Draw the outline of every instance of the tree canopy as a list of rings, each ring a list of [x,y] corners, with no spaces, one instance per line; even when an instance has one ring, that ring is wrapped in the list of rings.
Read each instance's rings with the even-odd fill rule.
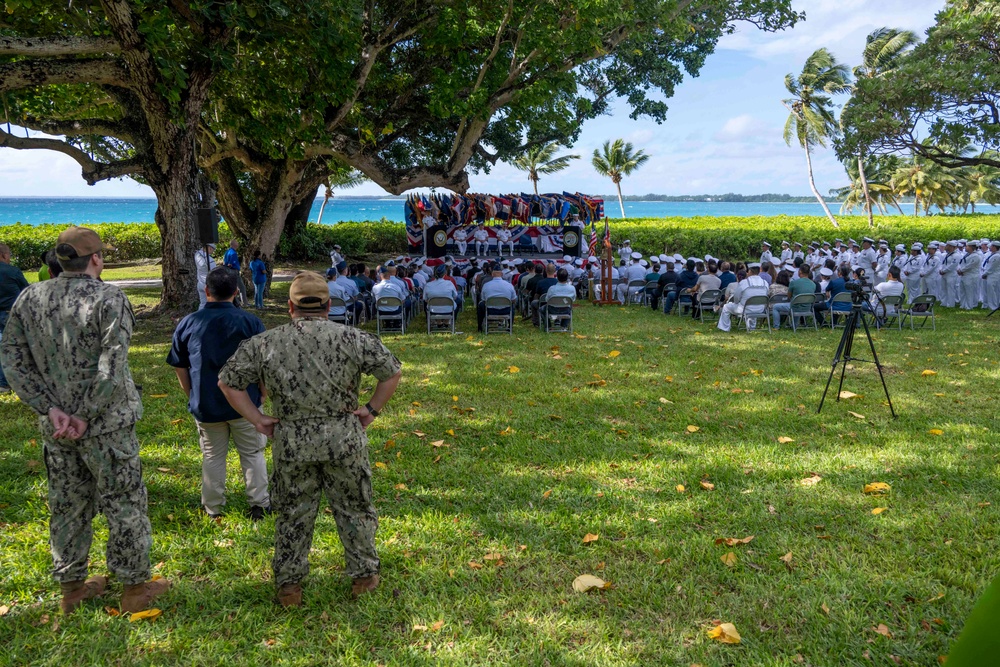
[[[898,61],[891,71],[878,78],[859,78],[851,103],[844,108],[843,119],[844,135],[837,147],[842,159],[860,154],[912,153],[947,167],[986,165],[1000,167],[994,152],[1000,148],[1000,36],[1000,0],[948,0],[946,7],[937,15],[935,26],[928,31],[927,39]],[[961,153],[948,147],[965,147],[975,145],[976,151]]]

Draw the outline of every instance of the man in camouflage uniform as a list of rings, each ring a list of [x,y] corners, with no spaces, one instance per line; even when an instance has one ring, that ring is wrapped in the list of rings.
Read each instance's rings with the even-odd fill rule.
[[[170,582],[161,578],[148,582],[151,539],[146,490],[142,478],[135,424],[142,414],[141,400],[129,370],[127,357],[134,320],[130,302],[121,290],[98,279],[104,265],[100,237],[90,229],[71,227],[60,234],[55,252],[64,271],[58,278],[29,286],[14,304],[2,341],[2,358],[11,384],[21,400],[38,413],[48,474],[50,521],[50,545],[54,563],[54,577],[61,584],[63,613],[69,613],[85,600],[102,595],[108,580],[103,576],[87,577],[93,518],[99,509],[108,522],[106,560],[109,568],[125,585],[120,607],[131,613],[147,608],[154,597],[167,590]]]
[[[353,579],[352,592],[355,597],[378,587],[380,562],[374,545],[378,518],[372,500],[371,474],[365,431],[395,391],[401,375],[401,364],[376,336],[327,320],[329,295],[326,281],[316,273],[304,272],[296,276],[289,289],[290,323],[245,340],[219,373],[219,385],[234,408],[263,434],[273,438],[272,508],[277,514],[273,566],[279,601],[283,606],[302,606],[301,582],[309,571],[308,556],[321,497],[324,493],[329,500],[345,552],[346,574]],[[244,389],[253,382],[265,385],[272,402],[274,417],[262,414]],[[367,405],[358,408],[362,373],[373,375],[379,381]]]

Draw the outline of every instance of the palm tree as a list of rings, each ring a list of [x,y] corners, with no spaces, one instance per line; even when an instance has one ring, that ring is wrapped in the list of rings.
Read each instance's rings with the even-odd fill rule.
[[[893,73],[906,53],[920,41],[914,32],[883,27],[874,31],[867,36],[862,56],[862,64],[854,68],[853,73],[856,80],[880,78]],[[874,227],[872,207],[872,198],[865,169],[863,153],[859,152],[857,159],[859,178],[864,194],[870,227]]]
[[[914,156],[909,159],[894,173],[890,183],[897,195],[914,195],[914,215],[918,215],[922,207],[925,215],[929,215],[931,208],[935,206],[942,210],[959,205],[963,188],[956,177],[956,172],[919,156]]]
[[[322,182],[325,187],[324,198],[318,216],[317,224],[321,224],[325,208],[329,200],[333,198],[333,187],[345,189],[354,188],[368,180],[361,172],[352,170],[340,169]]]
[[[790,73],[785,78],[786,89],[794,96],[781,102],[790,112],[784,130],[784,139],[790,147],[793,135],[805,151],[809,180],[812,191],[836,229],[839,225],[815,185],[810,150],[814,146],[826,146],[826,140],[838,132],[838,126],[832,110],[833,104],[830,95],[844,92],[849,89],[849,71],[846,65],[837,62],[832,54],[826,48],[820,48],[808,57],[798,78]]]
[[[602,149],[593,151],[592,163],[596,171],[602,175],[610,178],[617,188],[617,192],[623,220],[626,217],[622,197],[620,184],[623,178],[630,175],[646,162],[651,157],[641,150],[635,151],[632,144],[621,139],[616,139],[613,143],[609,141],[604,142]]]
[[[517,158],[511,163],[516,169],[528,172],[528,178],[533,182],[535,194],[538,195],[538,183],[540,174],[552,174],[560,171],[568,167],[570,160],[579,159],[580,155],[570,155],[554,157],[559,147],[558,141],[546,144],[529,149],[527,153]]]
[[[972,213],[975,213],[975,205],[980,202],[993,205],[1000,204],[1000,169],[986,165],[980,165],[964,169],[965,174],[964,181],[969,187],[965,197],[967,202],[972,207]],[[997,155],[995,151],[989,151],[995,159]]]
[[[851,183],[847,186],[833,190],[830,193],[842,200],[841,215],[857,209],[867,210],[871,207],[877,208],[883,216],[889,207],[894,207],[903,213],[896,195],[890,183],[891,179],[901,164],[899,156],[890,155],[878,157],[870,161],[867,166],[867,177],[863,184],[861,174],[861,164],[851,161],[845,165]]]

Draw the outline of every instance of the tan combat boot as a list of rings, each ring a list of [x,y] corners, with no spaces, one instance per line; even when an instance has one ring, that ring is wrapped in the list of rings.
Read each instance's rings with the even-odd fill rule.
[[[291,584],[285,584],[280,587],[278,591],[278,598],[279,604],[283,607],[302,607],[302,589],[300,584],[293,583]]]
[[[378,574],[365,577],[354,579],[352,585],[352,595],[355,599],[366,593],[374,592],[380,583],[380,578]]]
[[[164,578],[156,578],[150,581],[140,584],[125,586],[121,601],[121,611],[134,613],[147,609],[155,598],[168,590],[172,583]]]
[[[98,575],[89,578],[85,581],[65,582],[60,584],[62,595],[59,607],[64,614],[69,614],[82,604],[86,600],[100,596],[104,591],[108,581],[107,577]]]

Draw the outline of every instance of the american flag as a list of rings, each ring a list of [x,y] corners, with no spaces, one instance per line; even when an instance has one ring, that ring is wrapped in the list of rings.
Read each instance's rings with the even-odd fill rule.
[[[598,239],[597,235],[596,226],[596,221],[592,220],[591,228],[591,234],[589,246],[589,256],[595,256],[595,251],[597,244]]]

